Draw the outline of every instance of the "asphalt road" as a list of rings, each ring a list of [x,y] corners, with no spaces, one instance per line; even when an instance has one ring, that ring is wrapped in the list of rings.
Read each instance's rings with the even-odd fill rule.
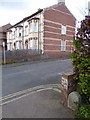
[[[72,67],[71,60],[69,59],[65,59],[67,60],[59,60],[44,62],[40,62],[32,64],[30,63],[29,62],[23,65],[19,65],[19,64],[13,67],[9,66],[10,67],[2,67],[2,96],[3,96],[17,92],[23,90],[33,87],[46,84],[55,84],[60,83],[61,78],[61,74],[65,73],[63,72],[68,72],[72,71]]]

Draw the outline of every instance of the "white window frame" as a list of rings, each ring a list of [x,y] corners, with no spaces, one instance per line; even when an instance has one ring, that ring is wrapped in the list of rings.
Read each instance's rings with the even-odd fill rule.
[[[25,26],[25,35],[28,35],[28,26]]]
[[[15,35],[15,30],[14,33],[14,40],[16,36]]]
[[[38,32],[38,21],[37,21],[35,22],[34,23],[34,32]]]
[[[22,37],[22,28],[19,28],[19,37]]]
[[[34,49],[36,49],[37,51],[38,47],[38,39],[34,39]]]
[[[67,28],[66,25],[61,25],[61,34],[66,35]]]
[[[10,46],[8,42],[7,45],[7,50],[11,49],[8,47]]]
[[[17,50],[19,46],[19,42],[16,42],[16,48]]]
[[[66,40],[61,40],[61,51],[66,51]]]
[[[22,42],[20,40],[19,45],[19,49],[22,49]]]
[[[32,22],[30,22],[29,25],[29,33],[33,32],[32,31]]]
[[[17,28],[15,31],[15,38],[17,38]]]
[[[11,41],[12,37],[12,34],[10,32],[9,34],[9,38]]]
[[[32,49],[33,47],[33,40],[30,40],[29,43],[29,48]]]
[[[9,46],[9,50],[12,51],[12,43],[10,43]]]

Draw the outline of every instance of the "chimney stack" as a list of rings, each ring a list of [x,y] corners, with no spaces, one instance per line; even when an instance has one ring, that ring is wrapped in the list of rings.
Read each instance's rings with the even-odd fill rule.
[[[58,4],[61,3],[65,4],[65,0],[58,0]]]
[[[90,17],[90,0],[88,3],[88,14]]]

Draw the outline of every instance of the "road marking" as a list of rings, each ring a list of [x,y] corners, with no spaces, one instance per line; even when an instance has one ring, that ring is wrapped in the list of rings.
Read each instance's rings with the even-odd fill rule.
[[[43,90],[52,89],[58,92],[61,92],[60,88],[61,90],[61,84],[48,84],[46,85],[42,85],[35,87],[25,90],[15,93],[5,96],[1,98],[0,97],[0,101],[2,101],[2,103],[0,105],[1,106],[16,100],[31,94],[38,92]]]
[[[2,103],[2,105],[4,105],[14,101],[24,97],[29,95],[32,94],[42,91],[51,89],[61,93],[61,91],[54,88],[44,88],[46,89],[42,89],[35,91],[31,92],[21,96],[10,100]]]
[[[31,88],[21,91],[14,93],[8,95],[1,98],[0,97],[0,101],[1,99],[4,100],[8,98],[13,97],[17,95],[19,95],[23,93],[34,91],[38,90],[39,89],[51,87],[57,87],[61,84],[45,84],[47,85],[42,85]]]

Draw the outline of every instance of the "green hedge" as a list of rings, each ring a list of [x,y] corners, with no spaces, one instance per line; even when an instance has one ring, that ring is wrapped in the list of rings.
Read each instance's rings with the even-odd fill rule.
[[[74,66],[73,71],[75,72],[75,76],[72,78],[77,81],[77,91],[81,94],[82,100],[81,104],[78,106],[77,115],[79,117],[87,118],[90,117],[90,16],[86,16],[85,21],[84,19],[81,23],[81,27],[79,28],[77,33],[73,40],[73,44],[75,49],[73,53],[70,56],[73,62],[73,68]]]

